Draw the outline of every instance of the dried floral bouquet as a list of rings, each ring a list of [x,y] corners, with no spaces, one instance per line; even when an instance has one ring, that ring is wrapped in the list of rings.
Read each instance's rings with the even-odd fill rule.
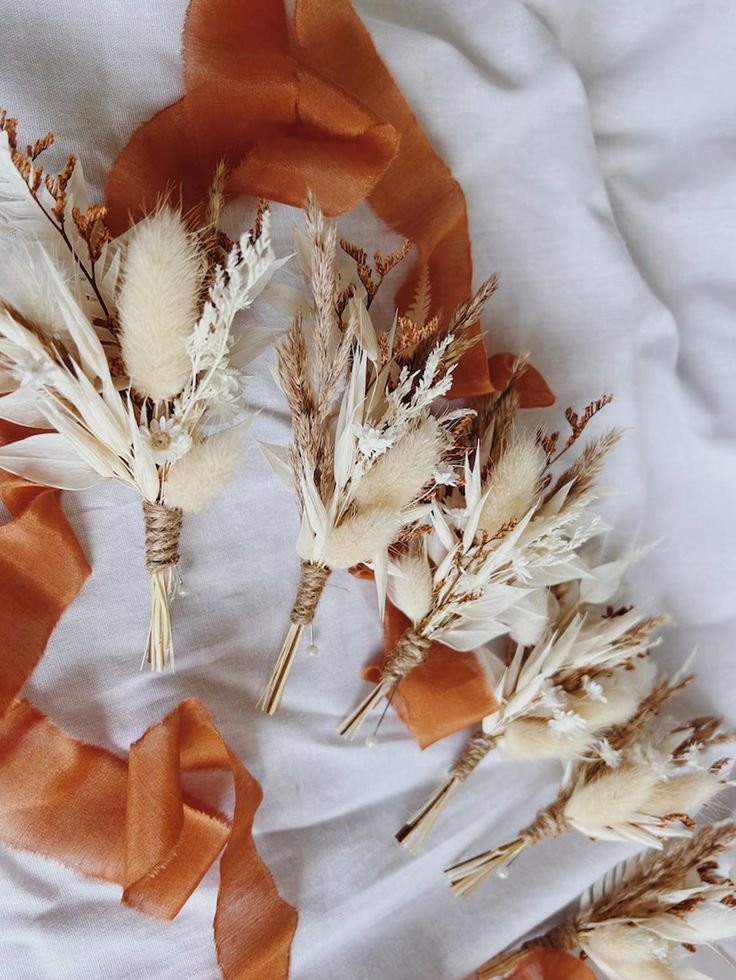
[[[348,258],[338,261],[336,224],[326,221],[312,196],[306,209],[306,238],[297,237],[297,252],[311,294],[300,303],[286,339],[279,345],[277,379],[292,415],[293,443],[288,451],[279,446],[263,446],[265,455],[297,495],[302,525],[296,547],[302,562],[300,586],[290,615],[291,623],[271,677],[258,705],[270,714],[277,710],[304,628],[311,623],[330,571],[365,564],[374,572],[381,610],[385,599],[389,547],[402,548],[418,533],[436,489],[456,480],[451,461],[457,429],[471,413],[465,409],[434,414],[433,403],[450,390],[454,366],[478,338],[469,331],[495,287],[495,280],[486,281],[472,301],[460,307],[443,330],[436,319],[427,321],[427,300],[420,290],[413,308],[386,332],[377,335],[369,310],[382,279],[406,252],[406,245],[385,258],[377,252],[375,269],[371,269],[364,252],[346,242],[340,242]]]
[[[0,417],[34,429],[54,430],[33,434],[0,450],[0,467],[32,481],[67,490],[87,489],[103,479],[115,479],[135,489],[142,496],[146,538],[146,566],[151,580],[152,612],[145,659],[159,672],[174,657],[169,601],[178,584],[179,538],[183,514],[204,511],[229,481],[241,459],[244,428],[241,403],[245,366],[263,347],[263,333],[234,330],[236,314],[249,307],[284,260],[276,260],[270,243],[268,211],[260,209],[255,228],[232,242],[216,230],[223,203],[224,167],[214,175],[206,220],[192,229],[177,210],[163,204],[120,239],[113,240],[105,226],[105,207],[88,205],[81,169],[71,156],[61,174],[45,174],[37,159],[53,143],[52,133],[23,149],[17,143],[16,121],[0,113],[0,218],[9,231],[0,274],[0,370],[4,397],[0,398]]]
[[[648,654],[659,643],[651,635],[662,619],[646,616],[636,607],[601,612],[597,605],[581,601],[579,581],[555,591],[559,599],[556,618],[547,626],[540,642],[529,648],[518,645],[494,687],[500,708],[484,720],[482,729],[473,734],[446,779],[397,834],[398,841],[416,852],[432,829],[444,807],[492,749],[498,747],[506,759],[557,759],[566,764],[582,757],[599,740],[604,729],[627,722],[639,711],[641,701],[650,694],[657,672]]]
[[[550,587],[581,580],[587,583],[582,597],[594,597],[603,572],[590,567],[581,554],[582,547],[605,528],[601,520],[589,510],[597,498],[594,485],[606,455],[619,436],[611,431],[587,447],[578,459],[552,484],[551,466],[575,443],[592,417],[610,401],[607,397],[590,404],[581,418],[571,413],[572,434],[561,451],[556,452],[559,432],[548,436],[513,428],[516,403],[514,387],[526,364],[519,358],[504,391],[481,403],[467,438],[471,447],[466,455],[463,479],[433,500],[426,533],[416,540],[406,553],[388,558],[389,598],[412,621],[383,667],[380,681],[340,728],[341,734],[353,738],[371,710],[384,699],[390,699],[398,683],[425,659],[432,643],[438,642],[459,651],[480,651],[490,642],[506,635],[522,646],[537,643],[543,636],[556,600]],[[512,715],[542,697],[544,685],[565,657],[561,650],[551,657],[545,647],[537,659],[539,669],[525,672],[531,682],[515,700]],[[521,651],[504,675],[503,696],[507,699],[520,671]],[[598,663],[591,656],[590,668],[606,666],[606,656]],[[576,633],[581,623],[573,619],[571,633]],[[584,656],[576,666],[585,667]]]
[[[723,731],[718,718],[702,717],[662,730],[650,724],[670,698],[689,684],[693,676],[661,681],[626,723],[606,731],[588,755],[576,763],[555,801],[540,811],[529,826],[508,843],[455,865],[446,872],[455,894],[466,895],[492,873],[516,858],[522,851],[540,841],[575,830],[595,840],[634,842],[658,849],[668,837],[690,836],[695,825],[692,817],[729,784],[721,774],[731,761],[725,757],[707,766],[703,755],[712,747],[733,741],[733,734]]]
[[[736,934],[736,887],[731,878],[719,873],[718,858],[736,844],[736,821],[702,825],[691,838],[669,843],[662,853],[646,853],[616,866],[581,897],[575,916],[544,935],[529,941],[517,951],[501,954],[486,962],[477,972],[478,980],[507,976],[535,949],[546,948],[570,951],[580,948],[609,980],[708,980],[706,975],[687,966],[682,960],[701,945],[711,946]]]

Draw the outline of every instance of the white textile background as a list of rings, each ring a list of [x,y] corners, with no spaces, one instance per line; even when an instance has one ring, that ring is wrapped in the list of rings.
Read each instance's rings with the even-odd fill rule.
[[[623,492],[607,504],[615,528],[606,547],[610,552],[664,538],[632,575],[631,594],[674,617],[662,655],[676,661],[698,645],[701,680],[676,711],[721,712],[736,723],[732,702],[736,690],[735,421],[736,203],[736,8],[731,0],[465,0],[361,0],[357,5],[387,63],[468,197],[477,280],[496,269],[502,286],[486,317],[490,350],[528,351],[559,397],[553,418],[610,390],[617,397],[604,422],[629,428],[607,471],[605,483]],[[256,819],[257,843],[283,894],[301,912],[291,968],[294,980],[457,980],[558,912],[628,849],[573,837],[541,845],[514,865],[508,882],[489,882],[464,902],[452,897],[441,872],[454,859],[508,837],[554,794],[556,766],[488,761],[453,804],[423,856],[411,860],[392,836],[454,758],[461,740],[450,740],[421,753],[391,716],[375,749],[339,741],[334,726],[364,689],[357,674],[381,642],[371,584],[334,574],[319,612],[319,657],[298,661],[280,714],[272,720],[255,712],[254,703],[282,638],[297,577],[295,506],[253,449],[234,483],[208,514],[185,523],[183,571],[192,595],[176,605],[177,674],[158,677],[138,672],[148,610],[139,501],[117,485],[65,497],[65,508],[95,569],[81,596],[64,617],[24,693],[70,733],[120,752],[186,695],[201,698],[235,751],[264,785],[265,799]],[[179,35],[186,2],[138,0],[0,0],[0,103],[19,116],[29,136],[54,129],[62,151],[77,151],[96,190],[135,126],[180,94]],[[87,881],[41,858],[0,850],[0,979],[7,980],[137,979],[204,980],[217,976],[211,929],[218,873],[211,872],[173,924],[154,922],[118,905],[119,888]],[[286,443],[289,425],[263,359],[249,389],[258,438]],[[385,246],[389,241],[363,207],[345,223],[356,239]],[[695,961],[721,980],[736,973],[708,952]],[[279,210],[283,248],[292,214]]]

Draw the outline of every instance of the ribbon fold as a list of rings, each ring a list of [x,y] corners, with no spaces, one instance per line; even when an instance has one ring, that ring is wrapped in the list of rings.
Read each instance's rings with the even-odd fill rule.
[[[90,570],[59,504],[59,493],[0,472],[0,494],[14,519],[0,528],[0,627],[5,655],[0,660],[0,842],[54,859],[82,875],[122,885],[124,903],[148,915],[170,920],[176,915],[223,848],[214,932],[218,961],[226,980],[273,980],[287,976],[290,947],[297,921],[297,912],[280,897],[268,869],[258,856],[252,836],[253,818],[262,798],[261,788],[226,745],[200,702],[187,699],[131,747],[128,763],[102,748],[78,742],[60,730],[33,705],[15,698],[35,667],[60,616],[81,590]],[[235,787],[235,808],[232,822],[183,791],[182,774],[207,769],[229,770]],[[29,434],[27,429],[0,422],[0,443],[6,444]]]

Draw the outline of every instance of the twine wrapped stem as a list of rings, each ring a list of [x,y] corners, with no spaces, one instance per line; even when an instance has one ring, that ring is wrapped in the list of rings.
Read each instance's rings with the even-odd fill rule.
[[[522,851],[542,840],[557,837],[566,831],[568,827],[564,811],[566,801],[563,797],[539,812],[532,823],[514,839],[496,848],[476,855],[447,869],[446,874],[454,893],[459,896],[465,896],[477,887],[491,874],[501,866],[507,864],[517,857]]]
[[[145,535],[145,563],[151,582],[151,617],[145,658],[149,663],[152,670],[163,671],[168,661],[174,669],[173,640],[170,612],[170,600],[174,582],[176,565],[179,559],[179,545],[182,523],[182,511],[175,508],[170,508],[163,504],[144,501],[143,508]]]
[[[495,736],[486,735],[482,730],[478,730],[469,738],[461,755],[456,763],[449,771],[448,776],[432,795],[411,817],[396,835],[396,839],[413,853],[417,852],[428,835],[445,807],[458,788],[476,768],[494,746],[496,742]]]
[[[301,574],[296,596],[290,615],[291,623],[270,678],[256,706],[271,715],[275,713],[280,704],[288,677],[305,627],[313,622],[317,606],[332,569],[324,565],[305,561],[301,564]]]
[[[382,670],[381,678],[367,697],[361,703],[344,721],[338,730],[339,734],[350,739],[356,735],[370,712],[385,698],[390,697],[398,684],[408,673],[425,660],[432,642],[413,629],[408,629],[401,636],[392,655],[386,662]]]

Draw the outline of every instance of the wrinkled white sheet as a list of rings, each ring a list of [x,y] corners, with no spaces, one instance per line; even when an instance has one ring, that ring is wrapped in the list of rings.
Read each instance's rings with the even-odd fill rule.
[[[734,714],[736,581],[734,316],[736,305],[736,10],[731,0],[495,0],[360,0],[358,8],[422,122],[463,186],[469,203],[477,278],[496,269],[503,285],[486,319],[491,350],[528,350],[559,396],[555,417],[609,390],[617,396],[606,421],[630,429],[607,470],[607,483],[623,491],[606,508],[616,527],[607,546],[610,552],[664,538],[633,575],[631,594],[674,617],[662,655],[678,661],[697,644],[702,681],[676,710]],[[94,575],[60,625],[25,694],[72,734],[121,751],[186,695],[206,703],[230,743],[265,786],[265,801],[256,819],[257,842],[285,897],[301,910],[291,974],[300,980],[434,980],[465,977],[489,955],[544,923],[627,850],[572,838],[543,845],[514,864],[509,881],[490,883],[462,903],[451,895],[440,870],[454,859],[508,837],[551,797],[559,774],[553,765],[488,763],[456,801],[423,857],[413,860],[393,842],[393,834],[454,758],[459,739],[420,752],[390,716],[377,749],[340,743],[333,728],[362,690],[356,674],[378,646],[379,631],[370,584],[333,575],[318,618],[320,657],[298,662],[280,716],[266,719],[252,707],[281,639],[297,575],[294,505],[253,449],[236,481],[210,513],[185,525],[183,570],[192,594],[177,607],[178,673],[158,678],[138,671],[148,606],[139,503],[114,485],[66,498],[66,509],[94,566]],[[0,102],[19,115],[30,135],[55,129],[62,149],[78,151],[96,188],[136,125],[180,93],[178,38],[185,0],[55,0],[46,3],[0,0]],[[152,921],[119,906],[118,888],[90,882],[39,858],[0,850],[0,977],[15,980],[204,979],[218,975],[210,932],[218,875],[212,871],[173,924]],[[249,389],[259,438],[286,442],[289,428],[263,360]],[[388,242],[363,208],[347,225],[363,241]],[[722,980],[736,972],[707,953],[695,961]]]

